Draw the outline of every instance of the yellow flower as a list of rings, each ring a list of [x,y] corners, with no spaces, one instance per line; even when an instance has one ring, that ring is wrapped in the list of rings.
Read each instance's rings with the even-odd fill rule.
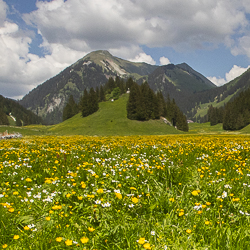
[[[32,182],[32,179],[28,178],[26,178],[26,182]]]
[[[27,230],[31,229],[27,226],[26,226],[22,229]]]
[[[14,191],[13,194],[14,195],[18,195],[20,193],[18,191]]]
[[[192,231],[191,229],[187,229],[186,231],[189,235]]]
[[[232,198],[232,201],[239,201],[241,199],[237,198]]]
[[[173,198],[169,198],[169,201],[174,202],[176,200]]]
[[[132,198],[132,202],[134,203],[138,203],[139,200],[137,199],[139,198],[133,197]]]
[[[130,190],[138,190],[134,187],[130,187]]]
[[[14,213],[14,208],[9,208],[8,211],[12,213],[13,211]]]
[[[16,240],[20,238],[19,235],[14,235],[13,239]]]
[[[211,223],[209,221],[205,221],[205,225],[209,225]]]
[[[88,229],[91,233],[92,232],[96,230],[92,227],[88,227]]]
[[[7,246],[9,245],[6,244],[2,245],[3,250],[4,249],[8,247]]]
[[[208,206],[212,204],[210,202],[206,202],[206,206],[207,204]]]
[[[71,246],[73,243],[73,241],[68,239],[65,241],[65,243],[67,246]]]
[[[138,241],[139,244],[144,244],[145,242],[145,238],[140,238]]]
[[[80,239],[83,244],[87,243],[89,240],[87,237],[84,237]]]
[[[57,242],[61,242],[62,241],[62,237],[57,237],[56,240]]]
[[[122,194],[118,193],[115,193],[115,194],[118,199],[122,199]]]
[[[200,193],[196,190],[194,190],[193,192],[192,190],[192,195],[195,196],[196,196]]]
[[[48,221],[50,221],[51,217],[47,216],[45,219]]]
[[[97,193],[101,194],[104,193],[103,189],[99,189],[98,188]]]
[[[184,215],[184,212],[180,212],[179,215],[180,217]]]
[[[146,249],[151,249],[151,247],[149,243],[146,243],[142,246]]]

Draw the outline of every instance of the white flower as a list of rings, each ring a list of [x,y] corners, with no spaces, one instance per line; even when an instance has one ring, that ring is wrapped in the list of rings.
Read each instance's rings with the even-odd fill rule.
[[[227,192],[225,191],[223,191],[222,196],[222,198],[226,198],[227,196]]]
[[[151,231],[151,235],[155,235],[155,231]]]

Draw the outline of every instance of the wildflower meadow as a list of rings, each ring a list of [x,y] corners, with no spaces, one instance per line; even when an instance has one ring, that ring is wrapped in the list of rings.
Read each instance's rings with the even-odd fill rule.
[[[63,137],[49,136],[25,137],[21,139],[0,140],[0,248],[13,250],[26,249],[84,249],[88,250],[115,249],[205,249],[249,249],[250,231],[250,137],[231,135],[171,135],[165,136],[91,137],[75,136]]]

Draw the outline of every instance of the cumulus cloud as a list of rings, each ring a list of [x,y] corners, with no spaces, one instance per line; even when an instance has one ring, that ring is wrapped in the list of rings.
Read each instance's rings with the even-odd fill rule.
[[[146,54],[147,53],[141,53],[138,55],[133,59],[129,59],[129,61],[134,62],[143,62],[153,65],[157,64],[156,63],[151,56]]]
[[[62,0],[56,0],[49,2],[37,1],[38,10],[25,15],[26,22],[37,27],[49,43],[62,43],[73,47],[72,38],[85,41],[91,49],[95,49],[106,44],[111,48],[131,43],[144,44],[150,46],[173,46],[202,47],[209,43],[214,43],[224,42],[225,38],[233,34],[236,29],[243,28],[247,23],[246,17],[238,4],[234,1],[217,0],[203,1],[192,0],[188,1],[181,0],[177,1],[173,0],[161,1],[163,0],[157,0],[153,2],[150,0],[132,0],[122,2],[118,0],[111,0],[107,1],[95,0],[90,1],[86,0],[68,0],[65,2]]]
[[[32,35],[23,32],[18,25],[7,18],[7,1],[0,0],[0,65],[1,69],[0,82],[6,85],[1,93],[9,97],[22,95],[33,87],[58,73],[63,69],[76,61],[90,51],[101,49],[109,50],[113,55],[139,62],[156,63],[151,56],[146,54],[143,50],[143,46],[153,47],[171,47],[177,50],[190,50],[212,48],[223,42],[229,47],[234,55],[243,54],[250,56],[250,36],[247,32],[249,27],[246,14],[250,12],[250,5],[248,0],[229,1],[225,0],[212,0],[206,1],[188,0],[130,0],[126,1],[114,0],[103,1],[99,0],[70,0],[36,1],[37,9],[22,16],[27,26],[27,30],[30,26],[40,34],[43,41],[40,45],[46,53],[41,57],[30,53],[30,47],[33,41]],[[165,57],[160,57],[160,64],[168,64],[169,60]],[[225,79],[213,79],[220,84],[227,80],[225,75]],[[8,90],[8,86],[13,86],[12,90]],[[235,37],[236,32],[241,35]]]
[[[214,83],[215,85],[220,86],[224,85],[224,84],[229,82],[239,76],[243,74],[246,70],[250,68],[250,65],[246,68],[241,67],[236,65],[234,65],[232,69],[228,72],[225,74],[225,78],[208,77],[208,79]]]
[[[170,60],[167,58],[163,56],[161,57],[160,58],[160,64],[162,65],[166,65],[170,64]]]

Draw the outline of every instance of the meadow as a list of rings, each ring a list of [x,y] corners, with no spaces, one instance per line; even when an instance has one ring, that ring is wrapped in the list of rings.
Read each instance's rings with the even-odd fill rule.
[[[164,136],[112,136],[102,137],[72,136],[26,136],[22,139],[0,140],[0,248],[16,250],[23,249],[84,249],[88,250],[115,249],[214,249],[249,249],[250,229],[250,137],[241,135],[168,135]]]

